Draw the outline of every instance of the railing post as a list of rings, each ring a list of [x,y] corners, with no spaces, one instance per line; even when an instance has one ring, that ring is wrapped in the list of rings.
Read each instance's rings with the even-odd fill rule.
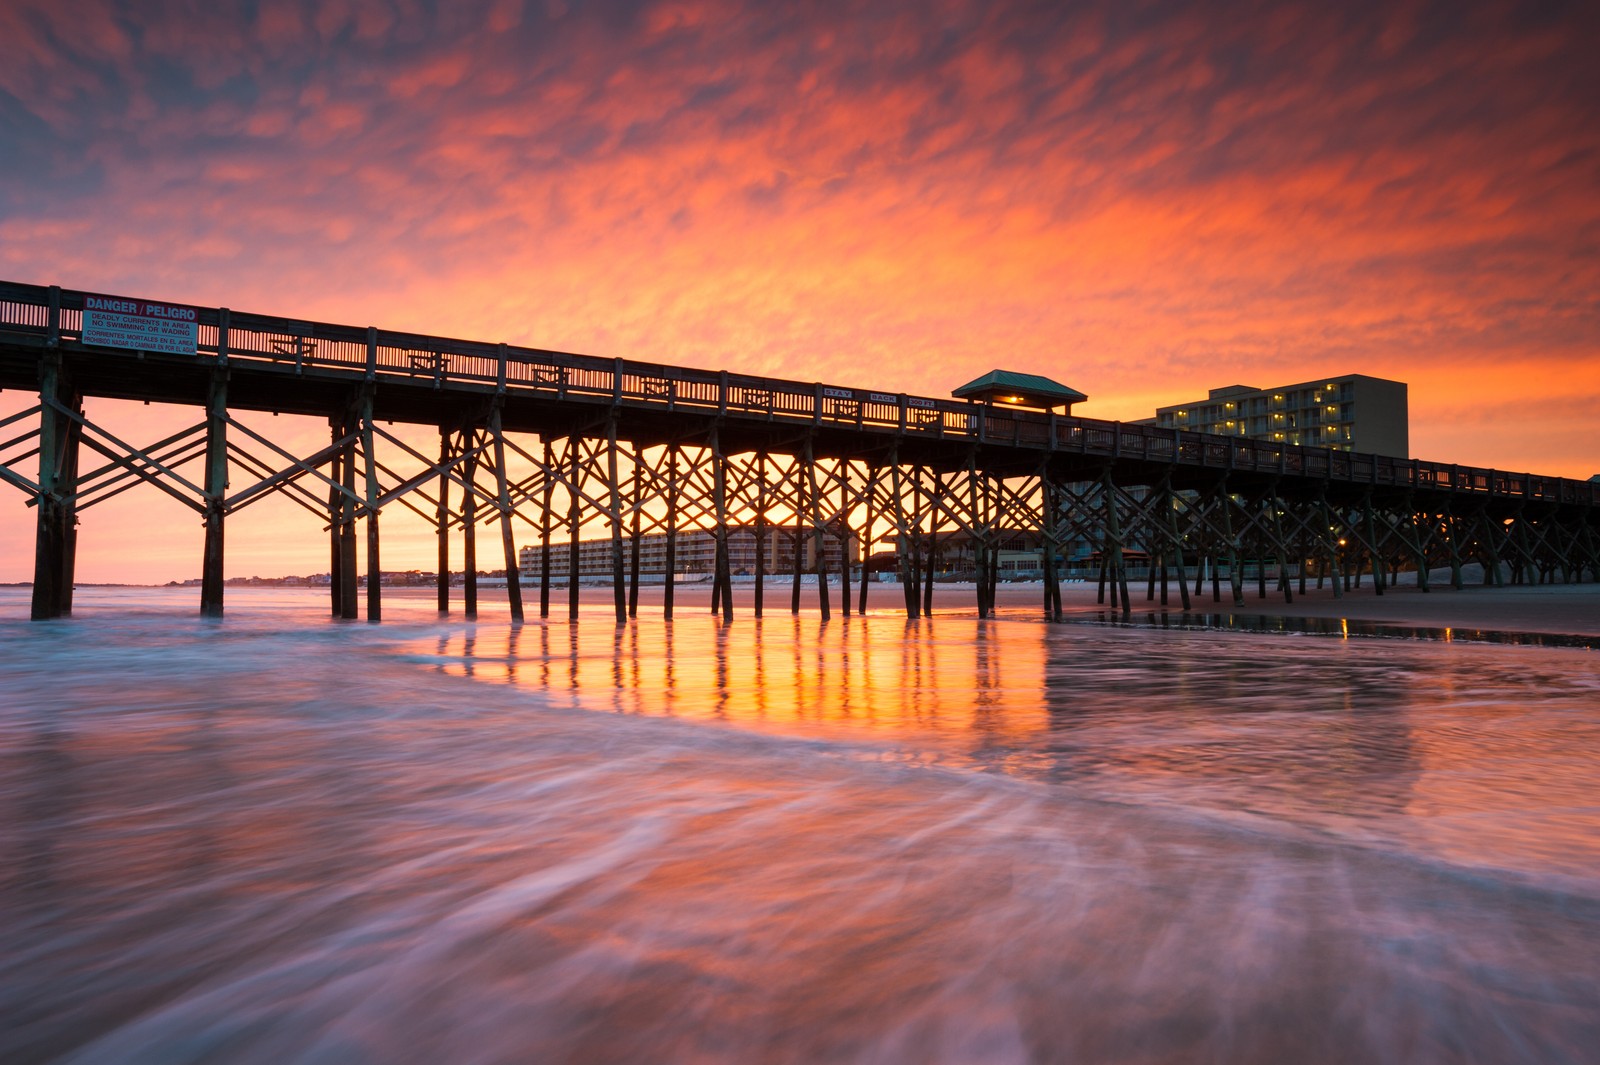
[[[718,404],[719,414],[723,415],[727,414],[729,386],[729,372],[723,369],[719,374],[718,391],[719,389]]]
[[[377,359],[377,331],[375,326],[369,326],[367,330],[367,343],[365,379],[370,382],[375,379]]]
[[[624,360],[618,357],[613,360],[612,406],[620,406],[622,398],[622,384],[624,373],[623,366]]]
[[[48,291],[48,331],[47,346],[54,349],[60,345],[61,288],[56,285],[51,285]]]
[[[900,434],[904,434],[907,430],[907,425],[908,421],[907,414],[907,398],[906,394],[898,394],[898,430]]]
[[[506,343],[500,342],[497,349],[497,378],[496,395],[502,395],[506,392],[507,378],[508,349]]]
[[[219,308],[218,317],[217,359],[220,366],[225,368],[228,364],[229,346],[230,314],[229,308]]]

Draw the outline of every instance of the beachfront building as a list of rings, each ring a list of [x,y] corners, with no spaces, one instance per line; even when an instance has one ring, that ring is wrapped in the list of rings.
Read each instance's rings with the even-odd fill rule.
[[[991,560],[1002,579],[1036,579],[1044,576],[1044,536],[1036,530],[1020,529],[998,529],[992,531],[988,544]],[[969,532],[961,530],[946,530],[937,534],[932,540],[932,566],[936,575],[971,576],[976,570],[979,545]],[[1089,565],[1094,546],[1082,539],[1074,539],[1057,547],[1057,563],[1064,571]],[[915,548],[925,558],[930,549],[929,539],[925,534],[917,537]],[[893,569],[894,551],[883,555],[885,569]],[[901,542],[898,536],[889,540],[898,552]]]
[[[1207,398],[1158,408],[1155,418],[1142,423],[1257,440],[1319,447],[1405,458],[1409,457],[1407,384],[1359,374],[1353,374],[1264,389],[1243,385],[1232,385],[1210,390]]]
[[[710,575],[714,571],[716,539],[712,530],[679,530],[675,541],[674,575]],[[795,526],[767,525],[762,567],[768,575],[793,574],[795,565]],[[733,576],[755,575],[757,563],[757,541],[755,525],[732,525],[728,532],[729,571]],[[579,579],[611,579],[613,572],[613,542],[609,536],[579,541]],[[667,538],[664,532],[640,536],[640,572],[643,577],[663,578],[667,571]],[[839,574],[846,558],[854,570],[861,563],[858,540],[854,535],[843,540],[832,530],[824,538],[827,572]],[[519,571],[522,581],[538,583],[542,570],[541,548],[526,545],[519,550]],[[568,581],[570,545],[564,542],[551,544],[549,570],[552,581]],[[808,525],[800,536],[801,570],[805,573],[816,572],[816,541]],[[631,570],[631,538],[623,537],[624,567]]]

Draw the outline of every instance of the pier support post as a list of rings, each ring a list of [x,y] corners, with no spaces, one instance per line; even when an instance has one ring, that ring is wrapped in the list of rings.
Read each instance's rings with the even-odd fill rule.
[[[341,539],[342,527],[342,493],[339,487],[342,483],[343,449],[339,445],[343,435],[342,419],[336,414],[329,417],[331,448],[328,479],[330,483],[327,504],[328,528],[330,539],[330,561],[329,580],[331,617],[337,618],[342,616],[342,592],[343,588]]]
[[[858,539],[859,551],[861,559],[858,613],[863,615],[867,612],[868,590],[871,581],[867,569],[871,554],[876,513],[877,487],[881,471],[881,467],[871,466],[868,472],[868,487],[865,502],[865,522],[862,533]],[[848,542],[845,550],[848,557]]]
[[[1288,565],[1289,557],[1289,544],[1284,535],[1282,521],[1282,511],[1286,504],[1278,497],[1277,484],[1275,481],[1268,500],[1272,511],[1272,529],[1274,537],[1274,544],[1278,559],[1279,576],[1278,585],[1284,596],[1285,603],[1293,603],[1293,593]]]
[[[366,599],[368,622],[381,622],[381,598],[382,578],[378,500],[381,493],[374,445],[372,388],[368,385],[361,396],[359,418],[360,444],[364,459],[365,475],[365,503],[367,590]]]
[[[450,481],[449,464],[452,456],[450,432],[441,425],[440,431],[439,466],[439,494],[436,514],[437,534],[437,571],[436,575],[437,607],[439,613],[448,614],[450,610],[450,564],[449,537],[451,513],[448,502]]]
[[[677,534],[679,510],[679,491],[678,472],[679,444],[674,442],[668,445],[666,456],[667,464],[667,494],[665,558],[664,567],[663,616],[667,621],[673,617],[674,605],[675,576],[677,563]]]
[[[607,477],[609,484],[611,555],[615,619],[619,625],[627,622],[627,606],[623,544],[622,499],[618,454],[617,416],[614,410],[607,421]]]
[[[819,607],[822,620],[830,620],[831,609],[826,555],[827,551],[824,523],[822,517],[822,502],[816,482],[814,459],[814,438],[808,434],[805,443],[805,469],[810,507],[809,519],[813,530],[813,544],[816,556],[815,565],[819,595]]]
[[[729,557],[727,501],[727,460],[721,448],[719,430],[713,427],[709,441],[713,468],[713,509],[715,525],[713,533],[713,582],[711,611],[714,615],[720,612],[725,621],[732,619],[731,567]]]
[[[1219,493],[1219,500],[1223,515],[1223,533],[1229,553],[1229,581],[1233,604],[1237,607],[1245,605],[1243,590],[1239,542],[1233,531],[1232,514],[1233,501],[1224,482]]]
[[[922,616],[931,618],[935,578],[941,552],[938,539],[940,521],[939,510],[943,496],[944,486],[937,472],[928,470],[931,481],[927,497],[928,531],[925,554],[920,560],[923,581],[921,601]],[[915,468],[919,486],[923,479],[925,468],[920,466]],[[914,531],[919,523],[914,523]]]
[[[804,527],[810,512],[806,490],[806,480],[800,468],[800,464],[797,460],[792,467],[795,477],[794,496],[796,501],[794,508],[794,524],[792,534],[792,554],[791,615],[799,615],[801,601],[801,581],[803,573],[804,547],[803,539]]]
[[[1385,577],[1385,562],[1380,549],[1376,522],[1369,490],[1363,497],[1363,516],[1368,545],[1369,565],[1373,578],[1375,594],[1380,597],[1384,595],[1386,582]]]
[[[513,623],[520,623],[525,619],[520,579],[520,570],[512,527],[513,510],[506,464],[506,452],[500,403],[497,399],[489,414],[489,425],[494,447],[494,460],[497,482],[497,494],[510,616]]]
[[[631,619],[637,618],[642,562],[642,507],[644,500],[644,492],[642,471],[643,463],[641,449],[636,448],[631,460],[632,490],[630,494],[630,506],[631,512],[629,550],[629,574],[627,616]]]
[[[1053,622],[1062,620],[1063,614],[1057,560],[1057,521],[1060,505],[1058,488],[1050,478],[1047,460],[1041,463],[1039,471],[1040,491],[1040,515],[1039,531],[1043,580],[1043,609],[1046,620]]]
[[[838,461],[838,479],[841,507],[839,514],[839,525],[837,537],[841,550],[841,593],[840,600],[842,616],[849,617],[851,613],[851,564],[848,547],[850,536],[849,512],[850,506],[849,475],[849,459],[843,458]]]
[[[539,615],[541,619],[548,618],[550,604],[552,502],[556,475],[551,440],[546,436],[542,438],[543,480],[542,507],[540,517],[540,576]]]
[[[204,482],[205,504],[205,532],[201,589],[201,616],[222,617],[224,610],[224,504],[227,486],[227,370],[220,367],[213,372],[206,409],[207,415],[206,465]]]
[[[355,521],[355,480],[356,438],[355,427],[350,413],[347,409],[342,417],[341,436],[345,440],[341,470],[341,482],[343,489],[340,500],[340,538],[339,543],[341,574],[340,599],[340,617],[351,621],[358,616],[358,594],[359,572],[357,564]]]
[[[919,592],[915,573],[911,563],[914,546],[914,536],[905,514],[906,496],[903,483],[904,477],[897,450],[890,455],[892,500],[896,533],[896,562],[908,620],[916,620],[920,614]]]
[[[767,454],[764,450],[758,453],[756,461],[757,494],[756,511],[754,521],[755,543],[754,548],[755,554],[754,617],[759,618],[763,617],[765,573],[768,562],[766,557],[768,488],[766,469]]]
[[[568,611],[569,621],[577,621],[579,616],[580,530],[582,522],[581,499],[579,491],[582,476],[581,439],[576,433],[568,437],[569,479],[569,495],[568,524],[571,537],[568,549]]]
[[[31,618],[40,620],[71,615],[76,543],[76,505],[69,500],[76,490],[80,428],[64,411],[79,411],[82,399],[68,383],[67,372],[58,352],[49,352],[42,361],[40,379],[39,484],[35,563]]]
[[[463,535],[463,562],[464,576],[463,587],[464,617],[470,621],[476,621],[478,608],[477,560],[476,553],[477,498],[476,481],[478,461],[478,445],[476,428],[464,426],[460,435],[463,458],[461,465],[464,489],[462,511]]]
[[[1111,471],[1108,467],[1102,476],[1102,489],[1106,520],[1104,558],[1104,565],[1109,566],[1109,575],[1112,581],[1112,594],[1114,602],[1119,602],[1122,614],[1131,614],[1131,596],[1129,591],[1120,516],[1116,498],[1116,487]]]
[[[1177,574],[1177,583],[1183,612],[1188,613],[1191,609],[1191,601],[1187,580],[1181,534],[1178,526],[1175,493],[1171,490],[1170,474],[1167,478],[1163,504],[1169,532],[1170,541],[1175,558]]]
[[[1330,582],[1334,598],[1338,600],[1343,598],[1343,585],[1340,562],[1340,552],[1325,493],[1320,500],[1321,520],[1319,535],[1323,542],[1328,560]],[[1321,586],[1321,573],[1319,568],[1319,590]]]

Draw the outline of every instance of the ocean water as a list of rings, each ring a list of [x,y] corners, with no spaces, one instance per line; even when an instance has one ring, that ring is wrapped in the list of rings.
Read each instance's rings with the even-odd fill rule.
[[[1586,648],[1040,623],[1032,617],[773,616],[722,623],[694,607],[618,627],[603,604],[582,619],[510,626],[493,603],[475,624],[435,615],[431,598],[388,597],[384,625],[329,621],[324,598],[306,590],[231,592],[224,621],[194,618],[194,591],[83,590],[74,620],[28,623],[25,592],[0,589],[0,1062],[1600,1062],[1600,656]]]

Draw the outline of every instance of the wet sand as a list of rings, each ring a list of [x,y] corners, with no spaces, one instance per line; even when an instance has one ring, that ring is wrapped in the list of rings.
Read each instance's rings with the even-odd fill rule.
[[[1459,591],[1450,587],[1448,570],[1433,571],[1429,592],[1418,589],[1415,573],[1405,573],[1380,596],[1375,592],[1369,574],[1359,586],[1336,597],[1329,581],[1318,591],[1312,577],[1303,596],[1294,582],[1292,603],[1269,584],[1266,598],[1258,597],[1254,578],[1244,582],[1244,606],[1234,607],[1226,580],[1221,584],[1221,602],[1213,602],[1209,580],[1200,595],[1191,597],[1191,614],[1245,619],[1262,617],[1330,619],[1389,626],[1536,633],[1600,637],[1600,583],[1483,587],[1478,567],[1466,567],[1466,586]],[[1062,584],[1063,607],[1069,616],[1092,616],[1115,609],[1097,602],[1097,583],[1085,581]],[[1131,611],[1135,618],[1153,614],[1179,615],[1183,611],[1175,580],[1169,586],[1169,604],[1162,608],[1159,595],[1147,601],[1145,579],[1130,580]],[[936,583],[934,594],[934,614],[975,612],[975,592],[972,583]],[[998,607],[1007,614],[1042,607],[1042,583],[1020,582],[998,586]],[[678,584],[674,598],[679,616],[709,611],[710,583]],[[869,589],[869,608],[874,614],[902,610],[903,596],[899,584],[874,582]],[[608,607],[613,600],[610,584],[585,584],[580,591],[585,614]],[[770,616],[789,612],[790,584],[774,581],[765,586],[765,610]],[[750,617],[755,590],[749,581],[735,581],[734,617]],[[640,587],[639,611],[659,616],[664,591],[658,584]],[[504,588],[481,588],[487,618],[498,614],[506,595]],[[814,582],[802,584],[801,607],[807,613],[817,611],[818,595]],[[562,586],[551,589],[551,614],[565,616],[568,590]],[[530,618],[537,615],[538,589],[535,584],[522,589]],[[432,596],[432,589],[386,589],[385,595]],[[839,588],[836,582],[830,589],[833,613],[839,614]],[[859,601],[860,583],[851,582],[852,610]],[[456,588],[452,600],[459,610],[460,588]]]
[[[1226,581],[1222,586],[1222,602],[1213,602],[1209,581],[1200,596],[1192,597],[1193,613],[1239,617],[1270,617],[1336,619],[1393,626],[1600,636],[1600,583],[1487,587],[1473,582],[1458,590],[1450,588],[1448,570],[1433,575],[1429,592],[1418,589],[1414,574],[1401,574],[1401,583],[1376,595],[1369,575],[1360,586],[1336,598],[1329,582],[1318,592],[1313,578],[1302,596],[1296,582],[1291,603],[1269,583],[1267,597],[1259,598],[1253,579],[1245,585],[1245,605],[1234,606]],[[1063,604],[1069,611],[1106,609],[1096,603],[1096,584],[1064,585]],[[1043,597],[1039,586],[1011,585],[1001,590],[1003,605],[1026,605]],[[1147,601],[1145,582],[1130,583],[1133,613],[1161,612],[1158,589],[1155,601]],[[1169,592],[1168,613],[1182,612],[1181,601],[1174,585]]]

